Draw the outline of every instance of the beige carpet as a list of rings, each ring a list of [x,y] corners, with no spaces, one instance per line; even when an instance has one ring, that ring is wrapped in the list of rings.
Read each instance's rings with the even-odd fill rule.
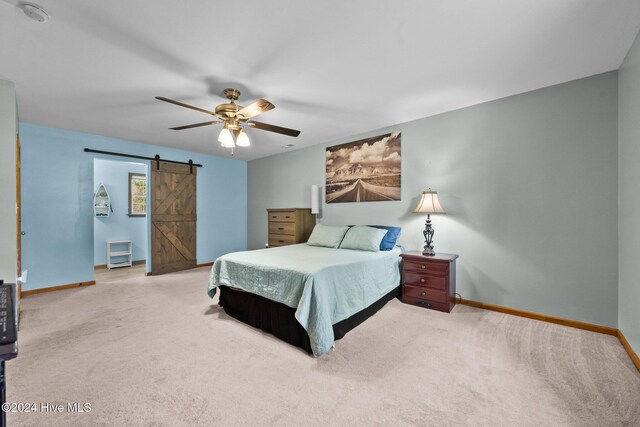
[[[146,267],[145,263],[133,265],[132,267],[122,267],[111,269],[104,268],[94,269],[94,277],[97,284],[141,277],[146,275]]]
[[[568,425],[583,426],[640,425],[640,376],[615,337],[607,336],[458,305],[450,315],[402,304],[396,299],[337,343],[337,351],[316,359],[291,346],[226,316],[205,294],[209,268],[158,277],[142,277],[88,287],[31,296],[23,300],[19,358],[8,362],[8,402],[90,402],[91,413],[8,413],[9,425],[176,426],[209,425],[470,425],[515,426]]]

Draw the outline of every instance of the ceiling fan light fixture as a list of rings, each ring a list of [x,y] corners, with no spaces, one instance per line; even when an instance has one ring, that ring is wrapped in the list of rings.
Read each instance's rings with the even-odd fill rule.
[[[242,126],[249,126],[258,130],[271,132],[292,137],[296,137],[300,134],[299,130],[291,129],[260,122],[247,120],[274,109],[275,105],[264,99],[260,99],[244,107],[238,105],[234,102],[239,98],[241,92],[236,89],[228,88],[223,92],[230,102],[217,105],[213,111],[191,105],[161,96],[154,97],[158,100],[200,112],[215,117],[216,120],[169,128],[173,130],[183,130],[224,123],[224,127],[218,135],[218,140],[223,148],[231,148],[233,154],[233,148],[237,146],[244,147],[252,146],[250,140]]]
[[[221,144],[222,147],[229,148],[233,148],[235,145],[231,131],[225,126],[221,131],[219,135],[218,140]]]
[[[239,147],[247,147],[251,145],[250,142],[249,138],[245,131],[242,128],[241,130],[237,137],[236,141],[236,145]]]

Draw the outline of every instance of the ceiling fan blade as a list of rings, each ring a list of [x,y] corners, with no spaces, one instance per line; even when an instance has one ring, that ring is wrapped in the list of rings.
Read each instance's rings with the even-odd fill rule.
[[[300,131],[264,123],[260,122],[252,121],[247,123],[248,125],[257,129],[278,133],[289,136],[296,137],[300,134]]]
[[[243,117],[241,118],[247,119],[271,110],[275,108],[275,105],[264,99],[259,99],[253,103],[239,110],[236,114]]]
[[[181,126],[170,128],[172,130],[180,130],[187,129],[204,126],[211,125],[219,123],[223,123],[219,121],[206,121],[208,122],[204,122],[195,124]]]
[[[167,98],[163,97],[154,97],[157,99],[166,102],[174,104],[180,106],[198,111],[215,116],[216,115],[214,112],[197,107]]]

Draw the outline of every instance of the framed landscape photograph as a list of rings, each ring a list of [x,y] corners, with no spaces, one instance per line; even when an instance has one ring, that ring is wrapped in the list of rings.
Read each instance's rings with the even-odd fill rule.
[[[335,146],[328,147],[326,151],[326,203],[360,202],[371,201],[395,201],[400,200],[401,180],[401,132],[395,132]]]

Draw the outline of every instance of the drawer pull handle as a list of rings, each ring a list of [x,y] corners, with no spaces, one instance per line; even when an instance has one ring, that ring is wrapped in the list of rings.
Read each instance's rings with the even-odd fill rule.
[[[426,269],[426,265],[424,264],[422,264],[421,267],[422,269]]]
[[[291,217],[289,216],[285,216],[286,219],[289,219]]]
[[[426,280],[423,278],[421,278],[420,281],[420,283],[425,283]]]
[[[278,228],[278,230],[284,230],[284,228]]]
[[[279,243],[284,243],[284,240],[278,240]]]
[[[424,301],[419,301],[418,303],[423,306],[426,307],[432,307],[432,305]]]
[[[420,295],[422,296],[426,296],[426,292],[424,291],[422,291]]]

